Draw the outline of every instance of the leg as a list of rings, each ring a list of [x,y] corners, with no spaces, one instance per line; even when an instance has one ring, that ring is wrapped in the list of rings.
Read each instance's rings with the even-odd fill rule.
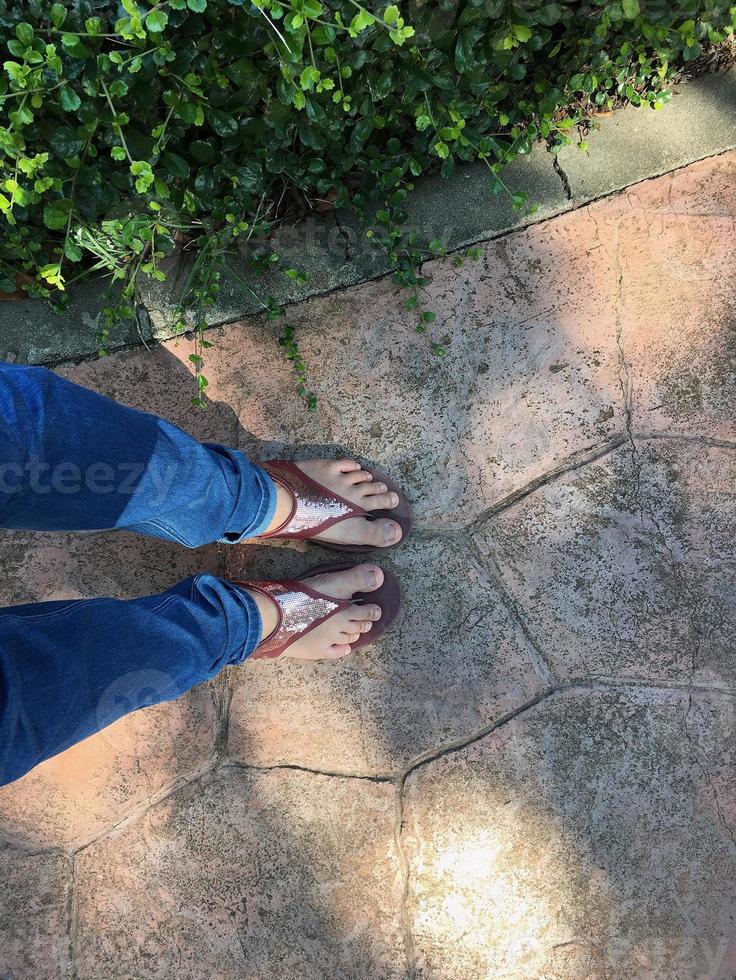
[[[176,698],[200,682],[215,677],[224,666],[242,663],[277,626],[276,606],[262,594],[205,573],[185,580],[163,594],[129,600],[101,599],[54,601],[0,609],[0,787],[21,777],[37,765],[136,709]],[[303,659],[341,659],[382,614],[377,604],[352,604],[317,627],[290,648],[288,655]],[[340,572],[312,576],[307,580],[312,587],[337,598],[347,598],[359,591],[372,592],[381,586],[384,575],[376,565],[357,565]]]
[[[195,685],[216,675],[225,665],[241,663],[257,646],[261,633],[261,619],[254,598],[244,590],[206,573],[185,580],[163,594],[129,600],[99,599],[46,602],[0,609],[0,786],[19,778],[33,767],[138,708],[176,698]]]
[[[0,528],[91,531],[118,528],[133,530],[195,547],[217,540],[232,542],[261,533],[271,522],[277,500],[272,478],[240,453],[215,444],[202,444],[163,419],[127,407],[70,382],[47,369],[0,364]]]
[[[192,548],[216,540],[231,543],[276,529],[287,523],[293,499],[284,486],[241,453],[216,444],[202,444],[164,419],[126,407],[64,379],[49,370],[0,364],[0,528],[86,531],[122,528],[164,538]],[[353,460],[301,460],[296,466],[326,489],[369,512],[386,512],[398,505],[398,496]],[[351,518],[318,535],[320,540],[345,545],[389,547],[402,540],[401,525],[385,516],[374,520]]]

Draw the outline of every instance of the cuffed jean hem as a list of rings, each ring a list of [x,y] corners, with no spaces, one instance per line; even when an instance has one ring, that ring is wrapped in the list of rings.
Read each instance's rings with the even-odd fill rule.
[[[261,640],[263,629],[263,623],[261,614],[257,604],[253,597],[243,588],[239,584],[232,581],[223,582],[236,593],[248,611],[248,624],[243,644],[238,649],[234,651],[227,663],[227,666],[237,666],[243,664],[255,650]]]
[[[223,667],[241,665],[260,643],[262,623],[256,602],[242,587],[208,573],[201,573],[175,585],[165,593],[127,600],[107,599],[60,600],[0,609],[0,786],[15,780],[42,762],[136,710],[177,698],[198,684],[213,679]]]
[[[268,473],[261,467],[250,461],[241,453],[231,449],[230,454],[239,465],[242,461],[243,468],[247,467],[249,473],[255,481],[256,486],[261,495],[261,499],[251,520],[240,533],[228,533],[218,539],[219,543],[234,544],[261,534],[272,521],[276,508],[277,498],[276,485]],[[253,511],[252,495],[244,502],[249,514]],[[236,506],[234,517],[237,518],[239,508]]]

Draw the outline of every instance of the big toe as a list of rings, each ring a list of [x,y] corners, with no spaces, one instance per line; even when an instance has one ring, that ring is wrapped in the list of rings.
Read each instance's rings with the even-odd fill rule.
[[[390,519],[386,518],[373,521],[367,522],[369,539],[368,543],[378,547],[387,547],[400,541],[402,534],[401,526],[396,522]]]
[[[350,572],[351,578],[350,586],[352,594],[356,592],[369,592],[377,590],[383,584],[384,578],[383,572],[379,566],[371,564],[361,564],[354,567]]]

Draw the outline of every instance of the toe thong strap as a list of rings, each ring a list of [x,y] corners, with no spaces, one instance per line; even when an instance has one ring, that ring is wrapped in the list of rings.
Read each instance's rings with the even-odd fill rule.
[[[260,464],[272,478],[286,488],[292,499],[292,508],[289,516],[283,524],[260,536],[300,539],[308,539],[326,530],[337,523],[353,517],[366,517],[366,511],[361,507],[352,503],[306,475],[293,462],[277,460]]]
[[[347,608],[350,601],[331,597],[310,588],[302,582],[287,580],[275,582],[258,581],[238,584],[246,588],[260,593],[273,601],[278,611],[278,620],[276,628],[266,639],[262,641],[251,655],[250,659],[273,658],[280,656],[287,647],[319,625],[339,610]]]

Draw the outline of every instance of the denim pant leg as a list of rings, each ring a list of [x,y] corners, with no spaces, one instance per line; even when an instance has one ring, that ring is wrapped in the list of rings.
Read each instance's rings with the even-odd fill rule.
[[[202,444],[172,424],[152,414],[134,410],[66,380],[47,369],[0,363],[0,527],[31,530],[88,531],[118,528],[132,530],[195,547],[218,540],[230,543],[258,534],[270,523],[275,508],[276,490],[269,475],[239,452],[216,444]]]
[[[275,489],[269,476],[239,453],[222,446],[202,444],[165,420],[124,406],[67,381],[47,369],[0,364],[0,527],[37,530],[88,531],[118,528],[134,530],[194,547],[217,540],[233,542],[258,533],[270,522],[275,505]],[[128,600],[98,599],[49,602],[0,609],[0,784],[19,778],[34,766],[137,708],[175,698],[196,684],[216,675],[225,664],[240,663],[260,641],[261,621],[256,604],[246,592],[209,574],[186,580],[161,595]]]
[[[246,592],[207,573],[188,578],[163,594],[127,600],[97,599],[45,602],[0,609],[0,786],[19,778],[35,766],[138,708],[174,699],[198,683],[215,676],[226,665],[241,663],[260,641],[261,621],[256,605]]]

